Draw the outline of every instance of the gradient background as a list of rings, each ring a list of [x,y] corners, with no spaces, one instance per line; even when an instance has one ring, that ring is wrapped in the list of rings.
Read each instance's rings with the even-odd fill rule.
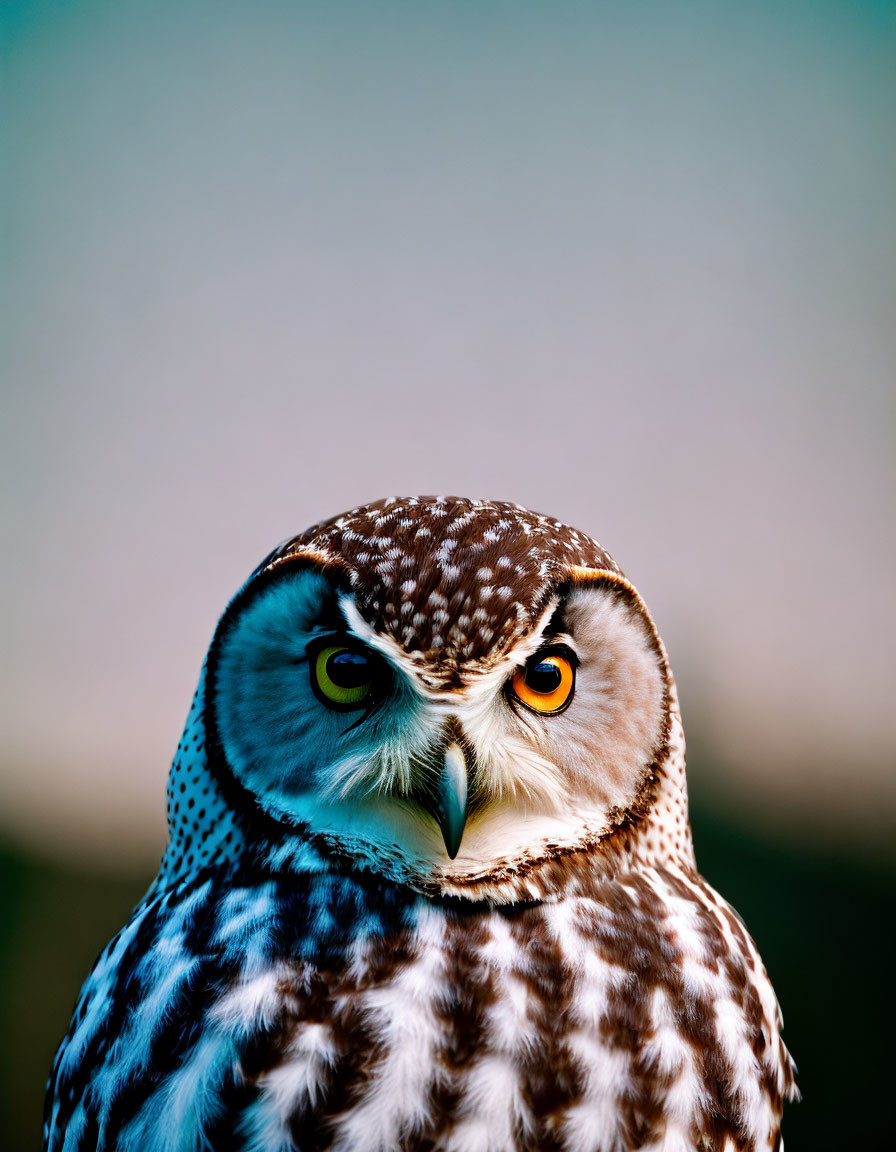
[[[516,500],[585,528],[613,551],[651,605],[680,681],[700,868],[745,915],[779,993],[805,1099],[785,1119],[787,1151],[892,1147],[894,993],[890,958],[896,870],[894,420],[896,356],[896,3],[874,2],[384,3],[3,2],[0,8],[3,84],[0,111],[3,539],[0,770],[0,1130],[7,1150],[36,1147],[44,1076],[90,962],[149,882],[164,845],[164,782],[209,637],[228,598],[271,545],[321,517],[384,494],[444,491]]]

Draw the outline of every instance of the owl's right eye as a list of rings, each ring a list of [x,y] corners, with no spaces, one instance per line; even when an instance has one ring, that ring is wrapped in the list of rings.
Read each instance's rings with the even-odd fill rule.
[[[338,637],[329,637],[313,642],[308,648],[311,685],[318,698],[331,709],[348,711],[368,707],[375,701],[378,690],[382,687],[385,671],[379,658],[363,646]]]

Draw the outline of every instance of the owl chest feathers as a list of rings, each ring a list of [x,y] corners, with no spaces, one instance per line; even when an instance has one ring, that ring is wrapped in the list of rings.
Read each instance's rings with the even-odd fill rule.
[[[640,1149],[773,1148],[782,1099],[792,1086],[791,1064],[778,1036],[777,1006],[754,947],[733,911],[695,874],[670,867],[597,880],[591,893],[558,901],[493,907],[461,901],[430,901],[407,890],[325,873],[269,875],[214,869],[158,894],[142,906],[97,964],[54,1070],[58,1088],[53,1148],[109,1148],[286,1150],[494,1152],[555,1148],[575,1152]],[[66,1081],[84,1074],[86,1060],[93,1063],[87,1088],[74,1110],[66,1115]]]

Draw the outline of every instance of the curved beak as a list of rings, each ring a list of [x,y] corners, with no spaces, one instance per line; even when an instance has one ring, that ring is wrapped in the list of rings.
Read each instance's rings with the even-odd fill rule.
[[[461,843],[467,816],[468,786],[468,770],[463,751],[457,742],[451,740],[444,750],[442,767],[438,778],[436,794],[436,814],[448,855],[452,860],[456,857]]]

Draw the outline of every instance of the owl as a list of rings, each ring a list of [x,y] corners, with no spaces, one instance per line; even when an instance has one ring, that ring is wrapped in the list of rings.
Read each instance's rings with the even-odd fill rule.
[[[778,1003],[755,947],[738,915],[696,872],[687,808],[684,742],[675,686],[662,643],[641,597],[607,552],[582,532],[513,504],[454,498],[406,498],[375,502],[316,525],[273,551],[236,594],[216,629],[167,787],[170,837],[158,877],[90,973],[52,1070],[45,1113],[45,1148],[54,1151],[220,1152],[695,1152],[779,1150],[782,1101],[796,1095],[793,1064],[781,1039]]]

